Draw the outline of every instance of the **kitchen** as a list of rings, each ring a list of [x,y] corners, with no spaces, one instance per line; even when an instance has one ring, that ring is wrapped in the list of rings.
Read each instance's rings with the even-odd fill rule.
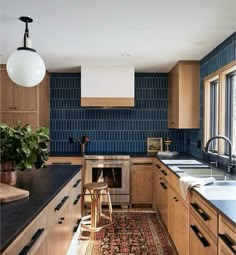
[[[66,66],[68,58],[86,63],[86,59],[83,54],[74,57],[67,47],[65,55],[61,55],[53,50],[57,46],[53,37],[57,38],[61,34],[57,31],[51,31],[55,22],[63,27],[64,20],[57,19],[49,21],[42,29],[43,17],[38,17],[35,10],[28,11],[34,20],[29,26],[33,45],[43,59],[49,49],[54,56],[54,60],[45,60],[48,71],[48,80],[50,77],[50,107],[43,103],[43,116],[45,120],[40,117],[40,122],[50,127],[50,156],[62,157],[61,161],[68,162],[70,157],[78,157],[78,161],[82,163],[79,139],[85,135],[90,138],[85,147],[85,155],[128,155],[139,163],[140,158],[147,157],[147,137],[160,137],[164,140],[168,137],[172,140],[171,151],[175,151],[202,159],[202,153],[206,140],[204,132],[204,83],[206,78],[229,64],[234,63],[236,59],[235,50],[236,39],[235,30],[235,14],[229,15],[228,30],[214,43],[209,43],[215,35],[211,29],[209,37],[207,49],[202,49],[203,45],[199,38],[192,38],[191,47],[185,44],[185,48],[177,58],[170,61],[168,66],[158,67],[161,52],[154,51],[150,54],[158,56],[154,63],[150,63],[147,69],[140,65],[136,69],[134,78],[135,86],[135,107],[116,109],[112,108],[106,109],[81,107],[80,103],[81,89],[81,74],[78,67],[83,64],[73,64],[73,69],[69,69],[70,65]],[[168,128],[168,91],[169,85],[168,74],[178,61],[183,59],[200,60],[199,95],[199,99],[197,104],[199,112],[196,116],[199,127],[177,128]],[[9,55],[18,47],[23,31],[23,25],[17,18],[25,14],[23,6],[10,11],[12,5],[3,3],[7,14],[14,18],[5,38],[9,38],[7,42],[12,48],[5,52],[5,48],[1,47],[3,52],[2,63],[5,64]],[[225,9],[215,6],[215,13],[218,13],[220,21],[217,25],[223,30],[221,11],[233,11],[236,4],[231,1],[227,1],[224,6]],[[78,41],[69,40],[71,35],[68,31],[64,34],[71,47],[76,43],[81,44],[95,41],[94,39],[86,40],[86,33],[79,36]],[[132,45],[123,47],[128,53],[132,46],[137,47],[143,44],[149,45],[151,31],[147,35],[147,41],[143,41],[138,37],[134,38],[142,42],[135,44],[132,40]],[[142,9],[138,9],[141,15],[137,19],[138,28],[130,25],[137,34],[142,28]],[[119,53],[119,65],[133,63],[132,52],[130,57],[122,58]],[[55,45],[48,45],[44,51],[37,45],[40,41],[48,41]],[[147,196],[140,203],[152,204],[153,197]],[[221,166],[227,164],[227,159],[217,158]],[[173,48],[172,40],[165,39],[169,49]],[[98,41],[101,53],[106,54],[100,41]],[[90,17],[96,17],[94,9],[90,9]],[[159,37],[155,42],[155,48],[159,48],[158,43],[162,41]],[[51,34],[46,36],[41,36],[47,28]],[[13,39],[10,32],[13,28],[17,33]],[[208,24],[203,17],[201,28]],[[160,15],[161,6],[158,6],[156,16]],[[6,115],[6,111],[1,113],[1,122]],[[1,103],[6,95],[1,91]],[[150,163],[149,157],[140,163]],[[49,3],[48,10],[52,11],[53,6]],[[193,52],[200,52],[198,57],[194,56]],[[69,10],[74,14],[72,6],[68,6]],[[162,35],[164,39],[167,34],[162,31]],[[190,55],[184,55],[189,48]],[[39,84],[37,90],[44,90]],[[58,38],[57,40],[59,46],[63,48]],[[85,25],[85,21],[81,19],[81,24]],[[116,40],[121,43],[118,39],[121,35],[117,35]],[[50,61],[54,61],[54,70]],[[110,28],[105,22],[105,29]],[[197,25],[194,30],[198,31],[199,27]],[[209,162],[217,160],[213,159],[206,160]],[[118,9],[122,18],[122,10]],[[167,9],[175,17],[172,10]],[[142,62],[146,61],[145,57],[142,57]],[[103,17],[108,17],[106,11]],[[173,30],[173,36],[178,37]],[[143,24],[144,30],[149,31]],[[103,9],[96,4],[96,8]],[[32,110],[32,115],[37,111]],[[203,6],[208,4],[202,2]],[[110,40],[111,44],[116,42]],[[170,55],[174,53],[170,50]],[[27,93],[25,99],[27,103]],[[170,58],[167,54],[166,59]]]

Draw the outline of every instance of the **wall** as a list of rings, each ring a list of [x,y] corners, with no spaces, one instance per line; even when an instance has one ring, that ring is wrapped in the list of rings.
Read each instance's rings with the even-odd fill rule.
[[[200,130],[186,130],[184,135],[185,137],[185,143],[187,152],[195,156],[200,158],[202,157],[202,153],[201,149],[197,146],[199,140],[202,147],[203,139],[203,123],[204,101],[204,86],[203,79],[208,75],[214,72],[229,63],[236,59],[236,32],[235,32],[225,40],[218,46],[207,55],[200,61]]]
[[[80,152],[80,147],[78,141],[83,135],[88,135],[91,139],[86,145],[86,153],[131,153],[146,152],[147,144],[147,137],[158,137],[167,138],[168,136],[173,140],[172,149],[182,152],[184,151],[184,134],[183,130],[167,130],[167,112],[168,102],[167,97],[168,85],[166,73],[135,73],[135,108],[131,109],[84,109],[80,107],[80,73],[50,73],[50,84],[51,112],[50,121],[51,143],[50,148],[51,152],[70,152],[75,153]],[[73,138],[74,143],[68,143],[69,136]]]

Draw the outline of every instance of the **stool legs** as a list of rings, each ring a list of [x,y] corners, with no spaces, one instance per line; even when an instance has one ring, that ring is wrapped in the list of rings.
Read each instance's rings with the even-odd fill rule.
[[[109,188],[107,187],[108,188],[98,189],[94,189],[92,190],[88,189],[91,199],[91,215],[89,215],[82,217],[81,228],[81,231],[85,230],[90,232],[91,233],[90,237],[91,241],[96,239],[96,232],[100,231],[101,229],[109,226],[113,224],[112,219],[112,206],[109,192]],[[105,191],[104,197],[105,195],[108,203],[109,216],[104,215],[102,212],[102,207],[101,198],[102,194],[100,193],[103,191]],[[84,215],[84,203],[86,192],[86,188],[83,189],[82,198],[82,216]],[[102,218],[104,218],[110,221],[110,223],[103,225],[102,224]],[[90,219],[92,221],[87,221]]]

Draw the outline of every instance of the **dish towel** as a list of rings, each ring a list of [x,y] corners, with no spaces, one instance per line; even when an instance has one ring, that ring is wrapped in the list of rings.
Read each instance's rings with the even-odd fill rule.
[[[187,193],[188,189],[190,189],[195,186],[196,187],[204,186],[208,184],[213,183],[215,182],[215,178],[211,177],[203,178],[198,178],[190,176],[183,176],[179,179],[180,183],[180,187],[182,196],[185,201],[187,197]]]

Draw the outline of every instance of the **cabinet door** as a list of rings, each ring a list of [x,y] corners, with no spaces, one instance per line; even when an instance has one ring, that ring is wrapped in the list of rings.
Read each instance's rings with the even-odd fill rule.
[[[0,82],[1,80],[0,91],[1,98],[0,105],[0,110],[3,111],[12,111],[13,109],[13,84],[8,75],[5,69],[4,70],[0,70]]]
[[[159,193],[160,194],[159,201],[159,210],[162,218],[168,230],[168,189],[168,185],[164,178],[160,177],[159,180],[159,184],[160,188]]]
[[[55,254],[60,255],[60,236],[61,222],[59,219],[52,228],[48,231],[47,240],[47,254]]]
[[[216,244],[211,238],[198,221],[193,215],[191,211],[190,216],[189,245],[189,254],[192,255],[200,255],[198,254],[205,255],[216,255],[217,253],[217,246]]]
[[[18,124],[17,123],[19,120],[22,126],[23,125],[28,124],[32,126],[30,127],[37,127],[38,125],[37,117],[37,113],[14,113],[14,124]]]
[[[178,124],[179,114],[179,84],[178,79],[179,81],[179,75],[176,69],[169,74],[168,94],[168,128],[177,128],[179,123]]]
[[[189,233],[189,222],[188,209],[184,204],[184,203],[176,192],[170,188],[169,189],[169,197],[168,201],[169,206],[168,225],[169,229],[168,229],[176,248],[179,254],[184,255],[188,255]]]
[[[33,87],[26,88],[21,86],[15,85],[14,86],[14,110],[17,111],[36,111],[37,109],[37,86]]]
[[[1,124],[5,124],[11,126],[15,125],[14,124],[14,114],[12,113],[3,112],[3,114],[1,111],[0,116],[0,122]]]
[[[148,203],[152,204],[152,181],[153,167],[148,164],[147,165],[143,164],[144,165],[133,166],[131,170],[131,202],[134,203]]]
[[[154,166],[153,175],[153,208],[158,209],[158,184],[159,174],[159,170],[155,167]]]

